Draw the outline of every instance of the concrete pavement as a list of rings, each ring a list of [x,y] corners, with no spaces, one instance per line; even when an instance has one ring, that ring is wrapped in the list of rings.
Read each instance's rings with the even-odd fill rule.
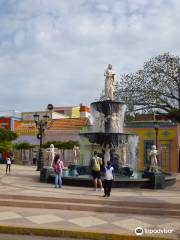
[[[56,189],[53,184],[39,183],[39,174],[34,166],[26,166],[12,165],[12,170],[11,175],[5,175],[5,165],[0,165],[0,230],[6,232],[7,229],[17,228],[15,233],[18,233],[18,229],[23,227],[28,228],[41,229],[41,233],[45,229],[51,229],[57,232],[59,229],[59,237],[63,232],[67,232],[66,236],[74,236],[67,233],[73,232],[78,236],[90,237],[92,239],[101,239],[101,235],[106,239],[120,239],[123,233],[126,239],[130,236],[137,236],[134,232],[135,228],[140,227],[146,232],[143,236],[147,239],[147,237],[160,237],[172,239],[178,239],[180,236],[179,210],[180,212],[180,175],[177,175],[177,182],[175,186],[169,187],[164,190],[134,189],[113,189],[111,198],[105,199],[102,197],[103,193],[99,191],[95,193],[92,188],[75,187],[65,186],[61,189]],[[163,230],[167,230],[166,232],[157,233],[157,230]],[[168,230],[172,230],[172,233],[166,233]],[[147,232],[150,230],[155,233]]]

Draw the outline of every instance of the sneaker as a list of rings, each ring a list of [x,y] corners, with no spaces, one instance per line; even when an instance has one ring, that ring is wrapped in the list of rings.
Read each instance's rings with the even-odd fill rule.
[[[103,192],[104,190],[104,188],[101,188],[100,191]]]

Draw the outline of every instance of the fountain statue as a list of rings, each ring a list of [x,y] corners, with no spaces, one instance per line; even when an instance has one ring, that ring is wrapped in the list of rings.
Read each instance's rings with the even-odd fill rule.
[[[80,150],[78,146],[74,145],[73,149],[74,161],[75,165],[79,164],[80,158]]]
[[[107,163],[107,162],[111,160],[110,153],[110,152],[112,149],[111,145],[109,144],[105,144],[102,149],[103,152],[104,150],[104,163],[106,167]]]
[[[46,152],[49,153],[50,166],[52,169],[55,154],[55,149],[53,144],[50,144],[50,148],[47,149]]]
[[[105,71],[104,75],[105,77],[105,95],[106,99],[113,100],[114,96],[113,97],[114,87],[114,78],[115,74],[112,69],[112,65],[110,63]]]

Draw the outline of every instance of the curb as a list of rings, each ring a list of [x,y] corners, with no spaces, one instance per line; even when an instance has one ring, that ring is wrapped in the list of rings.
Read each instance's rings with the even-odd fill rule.
[[[102,240],[125,240],[123,239],[130,240],[138,240],[142,239],[151,240],[160,240],[164,239],[165,240],[169,240],[169,238],[154,237],[142,236],[121,235],[121,234],[97,232],[90,231],[70,230],[60,229],[40,228],[26,227],[22,227],[6,225],[0,225],[0,233],[15,234],[26,235],[45,236],[54,237],[81,238],[85,239]]]

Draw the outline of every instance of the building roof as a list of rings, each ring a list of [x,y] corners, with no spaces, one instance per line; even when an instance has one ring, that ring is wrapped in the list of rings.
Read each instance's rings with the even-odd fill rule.
[[[68,118],[66,119],[55,119],[50,122],[48,128],[48,130],[80,130],[82,127],[87,125],[88,121],[88,119],[86,118]]]
[[[68,106],[66,107],[54,107],[53,109],[54,111],[59,110],[71,110],[72,108],[76,108],[80,106]]]
[[[75,130],[80,131],[82,127],[87,125],[88,121],[88,119],[86,118],[68,118],[64,119],[54,119],[48,122],[48,126],[47,130]],[[37,134],[37,129],[34,122],[32,121],[24,120],[15,128],[15,132],[20,135],[33,135]]]
[[[34,122],[32,121],[25,120],[23,121],[16,127],[14,131],[18,134],[21,135],[33,135],[37,134],[37,130]]]

